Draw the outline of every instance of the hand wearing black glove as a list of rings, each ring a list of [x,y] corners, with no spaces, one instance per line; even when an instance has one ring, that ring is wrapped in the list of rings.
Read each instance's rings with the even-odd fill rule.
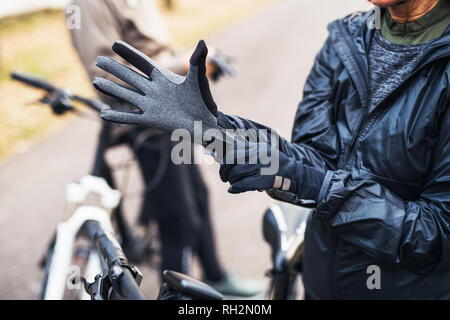
[[[220,176],[222,181],[230,183],[229,193],[240,193],[248,191],[252,191],[275,190],[285,192],[295,196],[299,200],[317,200],[326,172],[317,169],[306,165],[301,162],[294,159],[265,143],[248,142],[235,144],[235,148],[227,152],[220,169]],[[264,169],[277,167],[278,161],[278,170],[274,173],[264,173]],[[249,163],[253,159],[253,164]],[[270,158],[270,162],[266,161]]]

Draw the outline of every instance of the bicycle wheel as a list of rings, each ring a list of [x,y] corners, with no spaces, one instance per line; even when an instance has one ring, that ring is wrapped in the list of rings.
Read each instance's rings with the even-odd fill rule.
[[[85,292],[83,283],[81,279],[82,276],[86,277],[87,281],[93,281],[94,273],[100,271],[98,266],[99,260],[98,254],[88,238],[80,234],[75,240],[72,252],[71,263],[68,270],[66,270],[66,277],[64,285],[64,291],[61,297],[64,300],[76,300],[89,299],[89,296]],[[47,295],[49,275],[54,258],[54,243],[49,248],[46,254],[41,284],[41,289],[38,296],[40,300],[46,299]]]
[[[54,240],[52,240],[52,242],[50,246],[49,246],[41,264],[41,268],[43,269],[41,279],[41,284],[39,292],[37,298],[39,300],[43,300],[45,296],[48,282],[48,276],[52,259],[54,250]]]

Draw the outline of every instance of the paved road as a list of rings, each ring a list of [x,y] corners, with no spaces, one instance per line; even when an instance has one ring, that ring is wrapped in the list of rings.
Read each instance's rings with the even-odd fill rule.
[[[315,55],[326,37],[326,23],[357,9],[365,9],[368,3],[363,0],[334,1],[330,0],[281,0],[256,13],[244,21],[237,23],[208,41],[236,58],[239,72],[236,77],[213,87],[213,94],[222,111],[247,117],[278,129],[282,135],[289,137],[293,118],[297,104],[301,97],[301,90]],[[0,166],[0,272],[2,276],[0,287],[0,299],[31,299],[35,297],[39,284],[39,271],[37,264],[57,223],[61,218],[64,205],[64,191],[66,183],[81,177],[89,170],[99,125],[96,121],[75,120],[66,127],[43,139],[25,153],[11,158]],[[242,276],[255,278],[265,281],[263,275],[269,264],[269,251],[261,236],[261,220],[264,209],[273,201],[264,194],[255,193],[233,196],[226,193],[227,186],[219,181],[217,164],[203,165],[204,175],[211,190],[211,199],[217,242],[221,259],[228,269]],[[151,297],[156,294],[155,271],[144,267],[145,278],[144,287]],[[136,204],[128,200],[127,207],[135,210]],[[118,150],[109,156],[123,156]]]

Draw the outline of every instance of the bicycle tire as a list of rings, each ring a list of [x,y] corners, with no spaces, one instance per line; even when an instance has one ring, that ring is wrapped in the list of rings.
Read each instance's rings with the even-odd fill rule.
[[[63,300],[81,300],[85,292],[81,277],[84,273],[90,255],[96,253],[95,247],[86,237],[82,235],[78,235],[75,240],[73,248],[71,266],[79,267],[80,273],[77,282],[72,285],[77,285],[77,288],[69,288],[67,284],[70,281],[68,273],[66,280],[66,285],[62,299]],[[38,296],[38,300],[44,300],[46,295],[48,282],[48,278],[53,258],[54,246],[50,246],[46,254],[41,283],[41,287]],[[85,257],[83,261],[79,259],[77,259],[77,255],[82,251],[86,252],[86,243],[89,243],[89,255]]]

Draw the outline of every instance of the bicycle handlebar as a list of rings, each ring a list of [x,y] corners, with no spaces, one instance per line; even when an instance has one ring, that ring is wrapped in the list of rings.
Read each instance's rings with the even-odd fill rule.
[[[89,221],[86,226],[91,239],[93,239],[96,243],[101,255],[107,264],[110,278],[113,277],[114,270],[119,270],[121,275],[117,275],[116,284],[115,286],[113,281],[113,286],[116,291],[112,297],[114,299],[145,300],[149,300],[145,294],[140,288],[137,281],[133,275],[127,259],[120,245],[114,237],[109,233],[105,231],[97,221]]]
[[[54,86],[47,82],[41,79],[22,73],[16,72],[12,72],[11,74],[11,78],[15,80],[17,80],[26,84],[30,86],[45,90],[45,91],[49,92],[53,92],[57,91],[57,90]]]
[[[112,267],[117,264],[121,265],[129,263],[120,245],[117,241],[111,234],[104,231],[97,226],[93,239],[95,240],[100,251],[107,263],[108,267]]]
[[[65,90],[56,87],[44,80],[21,72],[13,71],[11,74],[11,78],[26,84],[32,87],[43,90],[50,94],[55,93],[60,96],[72,100],[77,101],[89,107],[95,111],[100,112],[106,105],[99,100],[86,98],[76,95],[74,95]]]
[[[80,102],[94,110],[94,111],[101,112],[104,107],[105,109],[106,105],[104,103],[99,100],[95,99],[91,99],[85,98],[75,95],[71,97],[74,100]]]
[[[143,292],[140,288],[132,274],[130,270],[126,268],[123,268],[123,275],[119,278],[118,283],[120,290],[121,295],[118,299],[135,300],[150,300]]]

